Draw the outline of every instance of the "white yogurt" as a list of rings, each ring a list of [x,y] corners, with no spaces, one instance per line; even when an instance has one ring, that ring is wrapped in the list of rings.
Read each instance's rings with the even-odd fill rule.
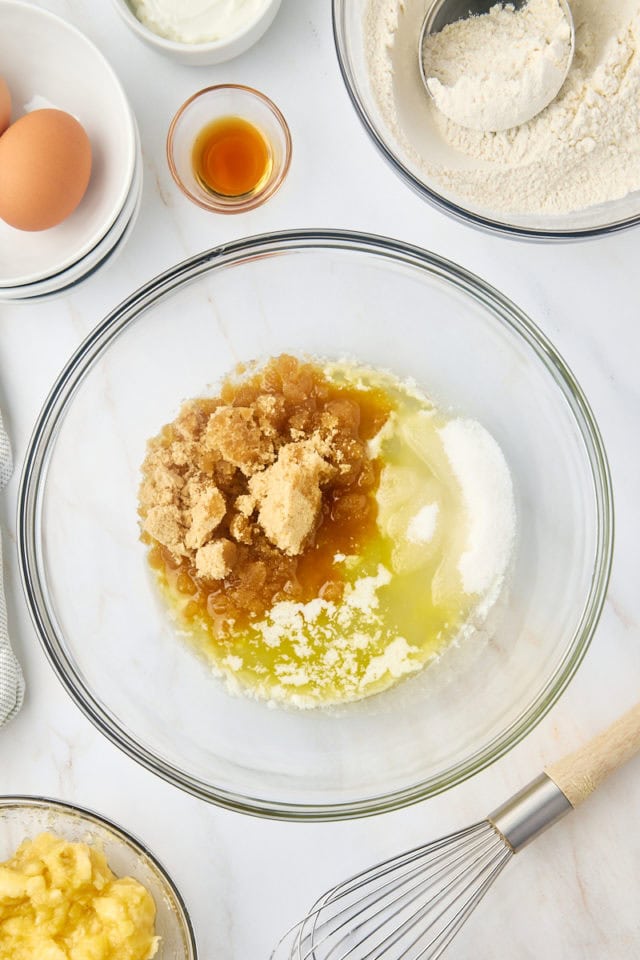
[[[132,0],[132,7],[138,19],[155,33],[172,41],[195,44],[227,39],[236,34],[241,32],[256,20],[266,4],[267,0]]]

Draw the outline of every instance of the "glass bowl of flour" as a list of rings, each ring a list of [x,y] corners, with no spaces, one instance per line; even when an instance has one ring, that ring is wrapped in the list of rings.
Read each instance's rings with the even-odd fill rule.
[[[93,723],[126,753],[166,780],[212,803],[263,816],[303,820],[340,819],[388,810],[445,791],[508,752],[547,712],[573,677],[596,629],[608,582],[613,534],[610,484],[604,449],[588,403],[560,356],[522,311],[479,278],[431,253],[393,240],[347,232],[305,230],[263,235],[206,251],[156,277],[102,319],[60,375],[36,425],[20,488],[19,553],[28,602],[45,651],[68,692]],[[476,427],[449,434],[468,504],[465,514],[480,521],[471,574],[483,577],[501,562],[500,520],[515,514],[515,540],[493,604],[470,633],[467,629],[419,671],[364,699],[327,708],[269,702],[232,690],[178,633],[149,569],[139,527],[138,492],[147,440],[173,419],[186,398],[217,395],[221,380],[238,364],[285,353],[389,372],[418,400],[425,393],[452,425]],[[407,617],[427,623],[423,608],[436,580],[423,575],[406,595]],[[403,465],[391,487],[420,503],[430,484]],[[511,494],[493,451],[501,450],[511,478]],[[495,443],[476,448],[464,439],[489,435]],[[406,501],[381,500],[400,516]]]
[[[574,60],[558,97],[531,121],[514,128],[488,133],[462,126],[442,114],[426,92],[420,74],[418,50],[421,29],[428,4],[423,0],[333,0],[334,35],[342,74],[355,109],[374,143],[399,175],[425,199],[463,221],[512,236],[546,240],[566,240],[600,235],[626,228],[640,221],[640,18],[635,0],[572,0],[571,7],[576,27]],[[514,55],[513,46],[497,47],[487,59],[487,85],[492,86],[492,69],[498,77],[507,58]],[[529,12],[541,22],[550,18],[558,0],[529,0]],[[456,35],[452,34],[452,59],[463,57]]]

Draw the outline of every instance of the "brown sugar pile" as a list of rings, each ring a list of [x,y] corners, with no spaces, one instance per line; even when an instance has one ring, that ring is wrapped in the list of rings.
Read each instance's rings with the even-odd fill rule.
[[[144,540],[152,545],[150,560],[179,591],[191,597],[192,612],[206,615],[218,629],[261,614],[279,600],[306,601],[316,596],[339,600],[343,586],[333,561],[335,553],[356,553],[375,531],[375,491],[379,475],[367,452],[367,441],[379,431],[390,413],[388,399],[374,391],[360,391],[330,383],[319,366],[284,355],[268,362],[259,372],[245,379],[226,381],[218,398],[191,400],[183,406],[176,420],[150,441],[142,470],[139,505]]]

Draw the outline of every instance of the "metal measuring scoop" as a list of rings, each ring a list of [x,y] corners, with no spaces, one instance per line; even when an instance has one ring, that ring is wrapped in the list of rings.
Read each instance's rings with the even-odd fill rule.
[[[501,0],[433,0],[427,9],[420,33],[418,48],[419,69],[427,93],[435,103],[433,92],[430,87],[428,72],[425,66],[423,52],[425,40],[428,36],[438,33],[449,24],[471,17],[488,13]],[[516,114],[514,122],[508,126],[517,126],[530,120],[548,106],[556,97],[563,85],[569,72],[575,53],[575,26],[568,0],[557,0],[567,20],[570,30],[570,51],[565,72],[555,87],[550,89],[548,99],[541,105],[537,102],[534,112]],[[503,0],[519,10],[527,5],[528,0]]]

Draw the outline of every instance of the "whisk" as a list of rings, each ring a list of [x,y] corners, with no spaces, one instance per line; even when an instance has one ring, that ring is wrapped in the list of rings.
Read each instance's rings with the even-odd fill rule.
[[[440,958],[458,931],[513,855],[586,799],[608,775],[640,751],[640,703],[584,747],[547,768],[544,773],[488,816],[486,820],[377,864],[330,889],[314,905],[307,916],[283,937],[270,957],[274,960],[347,960],[434,960]]]

